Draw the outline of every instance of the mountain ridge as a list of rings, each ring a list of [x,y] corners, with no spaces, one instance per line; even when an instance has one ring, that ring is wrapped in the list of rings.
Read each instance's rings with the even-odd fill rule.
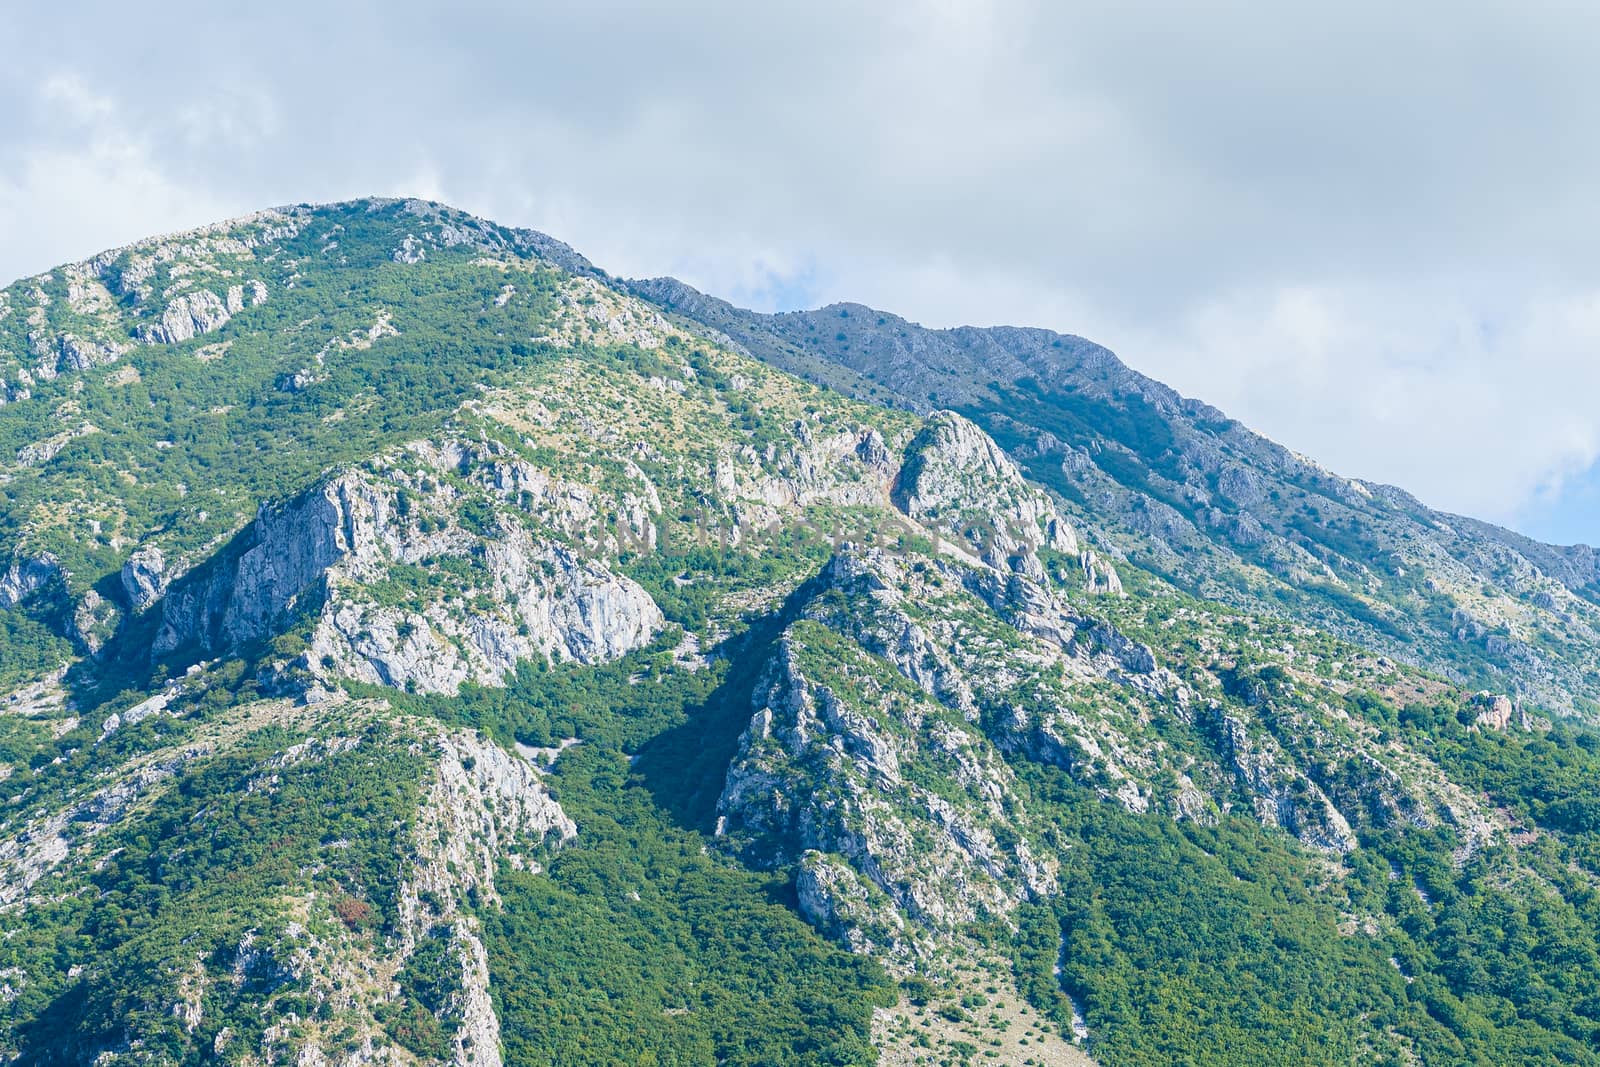
[[[475,1064],[980,1062],[993,1056],[1118,1067],[1173,1062],[1590,1062],[1600,1027],[1595,733],[1534,692],[1476,691],[1474,677],[1543,677],[1487,633],[1448,638],[1488,658],[1455,662],[1403,597],[1476,582],[1480,605],[1522,602],[1483,592],[1488,541],[1384,543],[1423,524],[1403,498],[1374,501],[1169,392],[1127,393],[1132,373],[1102,348],[1039,331],[956,331],[962,345],[853,308],[786,317],[793,341],[766,320],[728,322],[754,343],[643,298],[563,245],[424,202],[384,200],[284,209],[138,244],[0,289],[0,592],[0,1059],[20,1063]],[[850,368],[911,382],[931,360],[963,389],[942,405]],[[983,354],[1049,379],[965,377]],[[863,394],[812,384],[782,367],[803,358]],[[1594,652],[1576,615],[1554,672]],[[1273,502],[1272,491],[1316,498],[1320,518]],[[1541,576],[1557,610],[1587,610]],[[881,367],[866,355],[906,341]]]
[[[1080,518],[1093,514],[1117,556],[1135,553],[1186,589],[1247,608],[1291,613],[1473,683],[1512,689],[1548,706],[1592,714],[1597,662],[1585,654],[1577,663],[1549,654],[1569,628],[1590,643],[1600,622],[1600,557],[1590,545],[1551,546],[1480,520],[1434,511],[1399,487],[1340,476],[1250,430],[1203,401],[1190,399],[1130,368],[1107,349],[1081,338],[1022,327],[970,327],[930,330],[885,312],[850,303],[772,315],[744,311],[672,279],[624,282],[634,292],[718,330],[766,361],[860,397],[923,411],[942,405],[962,410],[1002,440],[1030,474],[1083,507]],[[1510,578],[1504,594],[1482,595],[1482,588]],[[1289,503],[1315,510],[1295,515]]]

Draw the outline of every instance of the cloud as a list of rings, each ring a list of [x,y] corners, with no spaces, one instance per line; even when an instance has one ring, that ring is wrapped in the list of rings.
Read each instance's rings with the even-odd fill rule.
[[[1596,460],[1600,415],[1586,410],[1595,364],[1594,296],[1599,292],[1600,64],[1600,9],[1553,3],[1273,6],[1246,3],[1066,5],[1033,0],[743,4],[690,0],[678,4],[288,3],[261,7],[174,2],[158,17],[128,5],[98,2],[15,11],[0,95],[0,275],[16,276],[141,235],[280,202],[413,192],[557,235],[618,274],[674,273],[711,291],[763,307],[857,298],[933,324],[1016,322],[1051,326],[1106,342],[1137,366],[1350,474],[1399,482],[1436,505],[1554,530],[1565,493]]]
[[[80,258],[109,247],[199,221],[221,210],[221,201],[164,168],[152,143],[122,122],[115,102],[74,73],[56,73],[44,80],[28,103],[30,115],[43,131],[30,138],[11,141],[0,160],[0,248],[4,248],[8,277],[44,270],[65,259]]]
[[[1507,522],[1546,507],[1600,458],[1600,426],[1590,401],[1600,384],[1600,289],[1586,294],[1535,294],[1504,303],[1466,300],[1454,288],[1349,286],[1279,289],[1241,293],[1205,302],[1173,328],[1131,335],[1163,377],[1191,393],[1202,390],[1224,410],[1256,412],[1255,427],[1333,468],[1412,488],[1457,511]]]

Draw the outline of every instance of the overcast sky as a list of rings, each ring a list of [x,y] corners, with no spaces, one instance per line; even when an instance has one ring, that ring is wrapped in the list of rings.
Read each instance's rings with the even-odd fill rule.
[[[281,203],[382,194],[426,196],[562,238],[615,274],[678,276],[703,289],[769,311],[857,299],[932,325],[1013,323],[1077,332],[1114,348],[1126,361],[1343,473],[1400,484],[1436,506],[1489,518],[1552,540],[1600,542],[1600,4],[1519,3],[1006,3],[485,3],[45,4],[0,0],[0,275],[8,280],[145,236]]]

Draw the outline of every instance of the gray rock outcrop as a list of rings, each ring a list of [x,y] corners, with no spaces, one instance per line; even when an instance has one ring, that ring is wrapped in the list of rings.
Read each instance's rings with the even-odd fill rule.
[[[1005,916],[1020,901],[1054,888],[1054,863],[1036,860],[1025,837],[1002,844],[993,832],[1000,797],[1012,795],[1010,770],[976,730],[901,692],[893,697],[868,686],[878,699],[870,703],[814,676],[816,649],[801,631],[782,640],[755,695],[755,710],[718,802],[722,833],[736,840],[752,835],[761,843],[754,858],[767,863],[800,863],[808,913],[846,942],[880,945],[897,958],[924,950],[924,939],[983,918]],[[930,761],[949,760],[964,768],[958,796],[923,785]],[[841,857],[831,863],[812,853]]]
[[[53,555],[47,553],[34,557],[14,558],[4,571],[0,571],[0,610],[8,609],[22,602],[62,575],[60,565]]]
[[[542,540],[518,522],[470,530],[459,524],[457,489],[430,479],[436,501],[404,484],[363,472],[345,472],[283,504],[267,507],[227,548],[167,591],[153,651],[164,656],[189,647],[206,655],[277,634],[295,614],[309,613],[315,618],[303,666],[309,673],[433,692],[454,692],[463,681],[502,685],[519,662],[536,658],[601,663],[648,644],[665,624],[657,605],[637,583],[612,571],[603,558],[583,558],[558,542]],[[526,500],[536,481],[550,479],[525,464],[521,483],[511,473],[523,468],[485,452],[422,449],[429,461],[458,463],[498,498]],[[452,560],[435,584],[407,590],[389,577],[394,567],[417,568]],[[583,519],[555,511],[545,517],[570,524]],[[138,574],[132,575],[135,590],[146,597]]]
[[[111,340],[83,338],[71,332],[62,334],[59,340],[58,357],[55,368],[57,373],[75,372],[113,363],[127,351],[124,345]]]
[[[577,835],[577,827],[548,791],[536,769],[525,760],[471,733],[459,732],[438,737],[438,765],[413,834],[415,856],[399,893],[399,953],[408,957],[425,937],[444,937],[461,969],[460,987],[443,1010],[457,1022],[450,1044],[455,1067],[501,1067],[500,1024],[491,994],[488,956],[473,905],[495,907],[501,902],[494,883],[497,864],[506,859],[514,869],[537,869],[527,853],[567,842]]]
[[[1043,576],[1037,553],[1042,547],[1074,556],[1079,550],[1077,535],[1045,493],[1024,478],[1013,462],[985,432],[963,417],[952,412],[935,412],[909,447],[892,491],[893,503],[909,517],[953,537],[993,567]]]
[[[1514,709],[1513,702],[1509,697],[1484,691],[1476,694],[1472,699],[1472,705],[1477,711],[1474,722],[1478,727],[1499,731],[1508,730],[1512,720]]]
[[[119,578],[129,607],[137,613],[147,609],[164,595],[172,577],[168,569],[165,557],[159,546],[145,545],[135,550],[121,568]]]
[[[217,330],[227,324],[231,317],[224,300],[209,290],[202,289],[176,296],[165,308],[158,324],[142,328],[142,336],[147,344],[169,344],[180,343]]]

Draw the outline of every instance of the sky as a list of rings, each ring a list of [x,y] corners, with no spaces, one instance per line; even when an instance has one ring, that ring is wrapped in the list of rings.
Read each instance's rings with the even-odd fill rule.
[[[929,325],[1037,325],[1086,336],[1115,350],[1126,362],[1344,474],[1401,485],[1434,506],[1499,522],[1550,541],[1600,543],[1600,4],[1571,3],[1258,3],[889,2],[461,3],[45,4],[0,1],[0,278],[18,278],[137,239],[280,204],[380,195],[424,196],[561,238],[616,275],[675,277],[761,311],[857,300]]]

